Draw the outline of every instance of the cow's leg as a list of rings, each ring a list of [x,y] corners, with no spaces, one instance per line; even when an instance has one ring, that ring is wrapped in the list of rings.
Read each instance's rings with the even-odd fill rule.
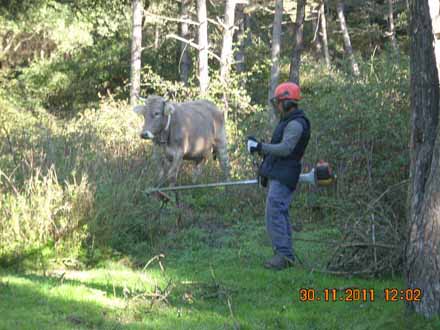
[[[166,185],[169,181],[169,170],[171,166],[171,162],[167,157],[163,157],[162,159],[160,173],[159,182],[160,182],[159,186],[161,186]]]
[[[168,170],[167,176],[167,180],[170,180],[170,184],[174,186],[176,184],[179,170],[183,159],[183,151],[179,150],[173,150],[172,155],[172,159],[171,164]]]
[[[153,162],[158,168],[158,181],[161,182],[164,180],[165,169],[169,166],[168,162],[161,147],[154,147],[153,150],[152,158]]]
[[[203,160],[201,161],[196,162],[195,167],[195,168],[192,173],[192,182],[195,183],[197,182],[202,172],[203,166]]]
[[[226,137],[224,129],[223,129],[220,135],[216,140],[215,152],[219,159],[221,167],[222,167],[224,177],[227,181],[229,179],[230,169],[229,159],[227,151],[227,144]]]

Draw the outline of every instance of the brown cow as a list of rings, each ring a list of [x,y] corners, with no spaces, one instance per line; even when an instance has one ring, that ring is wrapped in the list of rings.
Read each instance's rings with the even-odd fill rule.
[[[171,179],[172,184],[176,183],[178,173],[182,160],[190,160],[196,163],[198,173],[200,172],[202,163],[211,153],[219,158],[225,177],[229,178],[229,162],[227,152],[227,141],[223,113],[211,102],[207,100],[201,100],[182,103],[172,103],[159,96],[153,95],[144,100],[146,104],[133,107],[133,112],[144,115],[144,125],[139,137],[143,139],[149,139],[153,141],[155,149],[160,148],[165,155],[161,160],[163,166],[161,166],[160,181]]]

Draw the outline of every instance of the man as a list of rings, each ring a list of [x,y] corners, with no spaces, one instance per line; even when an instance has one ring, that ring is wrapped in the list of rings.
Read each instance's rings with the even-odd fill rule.
[[[311,126],[303,111],[298,108],[298,103],[301,98],[301,92],[299,86],[291,82],[285,82],[276,87],[274,98],[270,101],[279,114],[280,120],[273,133],[270,144],[262,143],[253,137],[249,137],[247,141],[247,149],[251,154],[255,152],[264,155],[264,159],[259,169],[259,175],[263,183],[268,181],[268,190],[265,215],[267,229],[275,255],[264,263],[265,268],[280,270],[292,266],[294,259],[292,247],[292,231],[288,211],[301,171],[301,161],[310,138]]]

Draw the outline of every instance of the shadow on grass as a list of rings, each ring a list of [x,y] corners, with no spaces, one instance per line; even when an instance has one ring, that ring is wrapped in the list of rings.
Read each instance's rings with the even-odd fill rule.
[[[220,326],[226,324],[227,320],[214,312],[205,312],[205,322],[200,319],[200,315],[182,315],[180,309],[172,308],[149,308],[147,304],[134,304],[130,301],[117,302],[116,299],[105,301],[103,297],[94,298],[92,294],[96,294],[95,290],[101,290],[113,294],[113,288],[103,285],[90,284],[74,280],[64,280],[62,284],[58,279],[33,275],[21,276],[9,275],[0,282],[0,330],[18,329],[23,330],[32,329],[58,329],[100,329],[104,330],[129,329],[137,330],[144,329],[206,329],[206,324],[213,322]],[[117,298],[124,298],[122,287],[116,287]]]
[[[111,310],[91,301],[80,301],[80,297],[76,296],[69,297],[67,293],[64,295],[55,291],[57,286],[53,280],[34,276],[30,277],[14,277],[9,280],[3,280],[0,284],[0,317],[2,321],[0,324],[0,329],[72,329],[70,328],[83,329],[99,328],[108,329],[122,329],[122,324],[111,314]]]

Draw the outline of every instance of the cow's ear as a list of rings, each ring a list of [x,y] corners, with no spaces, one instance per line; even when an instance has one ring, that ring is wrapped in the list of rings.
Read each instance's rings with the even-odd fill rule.
[[[167,102],[166,101],[164,108],[164,114],[168,116],[169,115],[170,115],[174,112],[175,108],[174,107],[171,103]]]
[[[138,114],[142,114],[143,112],[144,106],[142,105],[138,105],[133,108],[133,112],[134,112]]]

